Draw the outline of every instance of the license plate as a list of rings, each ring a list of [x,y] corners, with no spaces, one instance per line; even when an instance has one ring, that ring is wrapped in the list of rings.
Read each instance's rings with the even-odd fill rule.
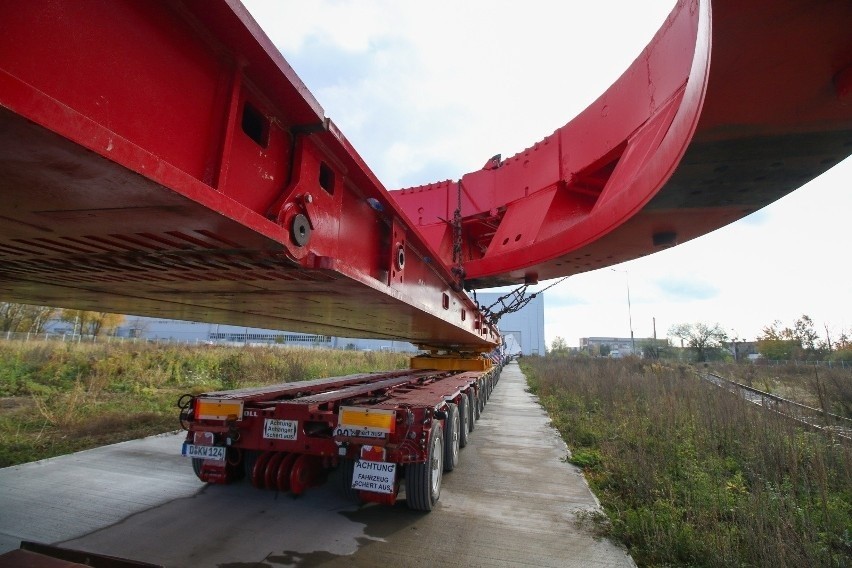
[[[207,446],[184,443],[182,449],[182,455],[186,457],[210,460],[221,461],[225,460],[226,448],[218,446]]]
[[[377,438],[386,438],[388,434],[394,432],[395,422],[395,411],[391,410],[353,407],[341,407],[339,411],[338,426],[334,433],[335,436]]]

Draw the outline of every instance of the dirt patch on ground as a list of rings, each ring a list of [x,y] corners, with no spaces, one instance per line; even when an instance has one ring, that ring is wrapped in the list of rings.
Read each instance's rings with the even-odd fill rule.
[[[0,397],[0,415],[6,415],[33,410],[35,409],[35,401],[30,397]]]

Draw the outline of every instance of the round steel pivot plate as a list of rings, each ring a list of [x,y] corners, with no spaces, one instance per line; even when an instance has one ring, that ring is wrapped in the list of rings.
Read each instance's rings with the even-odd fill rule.
[[[306,245],[310,238],[311,230],[307,217],[301,213],[294,216],[291,223],[291,236],[295,244],[301,247]]]
[[[397,270],[402,270],[405,265],[405,251],[404,246],[400,244],[397,248],[396,262],[396,266]]]

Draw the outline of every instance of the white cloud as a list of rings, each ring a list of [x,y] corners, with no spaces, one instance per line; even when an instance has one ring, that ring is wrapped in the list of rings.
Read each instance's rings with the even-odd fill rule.
[[[674,4],[671,0],[620,3],[617,17],[613,17],[611,4],[551,2],[533,3],[520,8],[516,2],[344,2],[332,0],[306,3],[266,0],[251,0],[246,5],[326,110],[388,187],[435,181],[427,178],[411,180],[410,175],[422,170],[421,164],[400,164],[388,151],[398,139],[409,139],[423,161],[443,164],[447,170],[439,177],[455,179],[480,166],[496,152],[507,156],[519,152],[563,125],[605,90],[641,51]],[[351,62],[355,57],[366,74],[352,82],[323,89],[309,81],[309,68],[299,66],[303,60],[311,61],[304,51],[318,44],[336,46]]]

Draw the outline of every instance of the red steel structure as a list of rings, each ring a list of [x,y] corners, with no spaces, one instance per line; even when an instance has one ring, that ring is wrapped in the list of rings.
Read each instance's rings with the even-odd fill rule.
[[[452,262],[452,228],[441,219],[452,219],[460,199],[463,228],[463,262],[468,285],[474,288],[531,281],[584,272],[642,256],[710,232],[767,205],[829,169],[852,152],[852,4],[842,0],[692,0],[679,2],[657,34],[633,64],[603,95],[569,123],[511,159],[490,159],[481,170],[466,174],[459,179],[391,192],[430,244],[440,251],[446,264]]]
[[[24,302],[350,336],[402,339],[471,351],[489,351],[500,338],[399,208],[239,2],[86,0],[0,3],[3,25],[0,43],[0,192],[3,196],[0,232],[0,297]]]
[[[807,182],[852,154],[852,4],[846,0],[680,0],[647,48],[615,84],[579,116],[527,150],[506,160],[496,157],[460,179],[388,193],[237,0],[0,0],[0,297],[4,300],[351,336],[405,339],[431,349],[433,356],[413,359],[413,370],[185,397],[180,415],[189,431],[185,448],[201,480],[224,483],[246,473],[257,486],[301,492],[331,467],[343,465],[345,485],[367,501],[394,502],[403,478],[409,505],[428,511],[438,499],[442,471],[450,471],[496,381],[502,361],[473,357],[497,347],[500,335],[462,289],[531,282],[605,267],[691,239],[747,215]]]
[[[578,117],[526,151],[506,160],[495,159],[460,180],[387,193],[244,8],[237,1],[34,0],[26,3],[4,0],[0,58],[0,218],[0,296],[16,301],[352,336],[382,337],[475,350],[490,350],[498,339],[463,292],[452,267],[460,263],[467,287],[526,282],[587,271],[643,255],[713,230],[763,206],[820,174],[852,152],[852,6],[845,0],[680,1],[650,44],[617,82]],[[460,223],[449,223],[461,198]],[[461,257],[453,260],[453,246],[461,247]]]

